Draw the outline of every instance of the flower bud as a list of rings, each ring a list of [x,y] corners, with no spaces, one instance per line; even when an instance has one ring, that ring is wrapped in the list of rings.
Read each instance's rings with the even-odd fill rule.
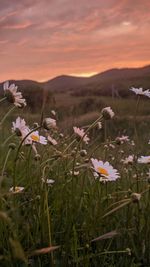
[[[85,157],[87,155],[87,151],[85,150],[81,150],[80,152],[80,156],[83,157]]]
[[[133,193],[132,192],[131,197],[133,203],[138,203],[139,202],[141,198],[141,194],[137,193]]]
[[[34,157],[35,160],[38,161],[42,158],[41,157],[40,154],[36,154]]]
[[[49,130],[53,128],[56,128],[56,120],[51,118],[45,118],[43,122],[43,127],[47,130]]]
[[[106,107],[104,108],[103,108],[101,112],[103,116],[104,119],[107,120],[112,119],[114,117],[114,113],[111,108],[112,107]]]
[[[16,144],[14,143],[10,143],[9,146],[10,149],[14,150],[16,148]]]

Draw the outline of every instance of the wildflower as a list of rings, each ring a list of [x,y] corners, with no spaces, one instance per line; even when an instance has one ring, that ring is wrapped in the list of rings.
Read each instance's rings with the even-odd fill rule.
[[[150,179],[150,168],[149,171],[148,170],[147,175],[148,179]]]
[[[115,145],[111,144],[109,144],[109,147],[113,149],[115,149]]]
[[[88,144],[89,140],[90,140],[88,136],[85,134],[84,130],[77,127],[73,127],[74,133],[78,136],[87,144]]]
[[[37,131],[33,131],[35,132],[32,132],[29,136],[28,140],[31,140],[31,142],[39,143],[45,145],[47,144],[47,139],[43,136],[39,135],[39,132]]]
[[[48,179],[42,178],[42,182],[48,184],[46,185],[50,185],[51,186],[55,181],[52,179]]]
[[[36,153],[34,157],[35,160],[38,161],[42,158],[41,157],[40,154]]]
[[[79,171],[73,171],[75,172],[70,171],[70,174],[76,176],[80,175],[79,174]]]
[[[43,122],[43,127],[47,130],[49,130],[53,128],[56,128],[56,120],[51,118],[45,118]]]
[[[14,150],[16,148],[16,144],[14,143],[10,143],[9,146],[10,149]]]
[[[63,135],[65,134],[61,133],[59,134],[60,138],[63,138],[65,136]]]
[[[80,152],[80,156],[85,157],[87,155],[87,151],[85,150],[81,150]]]
[[[143,95],[149,97],[150,97],[150,90],[148,89],[144,91],[143,92],[143,88],[135,88],[133,87],[129,90],[133,91],[136,95]]]
[[[26,126],[26,124],[25,120],[20,118],[21,117],[17,117],[16,122],[13,122],[12,132],[15,132],[17,136],[21,136],[23,135],[29,131],[30,131],[28,126]]]
[[[104,119],[107,120],[112,119],[114,117],[114,113],[112,109],[110,108],[112,107],[107,107],[103,108],[101,112],[103,116]]]
[[[124,164],[132,164],[134,160],[134,155],[130,155],[127,157],[123,160],[122,160]]]
[[[117,145],[118,144],[122,144],[126,142],[129,142],[129,136],[126,136],[122,135],[121,137],[117,137],[116,140]]]
[[[150,156],[140,156],[142,157],[138,158],[138,163],[141,163],[146,164],[150,163]]]
[[[20,192],[24,191],[24,187],[20,187],[16,186],[14,191],[14,187],[11,187],[9,190],[9,192],[11,192],[15,194],[16,193],[22,193]]]
[[[19,87],[15,86],[15,84],[11,84],[9,87],[9,83],[8,81],[4,83],[3,87],[4,89],[4,93],[6,97],[9,102],[14,104],[17,107],[21,108],[26,106],[26,100],[22,97],[22,93],[21,92],[17,92],[17,88]]]
[[[135,146],[135,142],[132,140],[131,141],[131,145],[134,146]]]
[[[55,116],[56,116],[56,111],[55,110],[51,110],[52,115]]]
[[[102,129],[102,124],[103,123],[99,122],[97,124],[99,130]]]
[[[139,202],[141,198],[141,194],[137,193],[133,193],[132,192],[131,197],[133,203],[138,203]]]
[[[96,177],[100,176],[100,181],[114,181],[119,178],[120,178],[120,176],[117,170],[112,167],[109,163],[109,162],[98,161],[97,159],[92,159],[94,158],[91,159],[94,169],[94,170],[96,173]]]
[[[55,146],[56,145],[58,144],[56,140],[54,139],[53,139],[49,134],[47,138],[50,143]]]

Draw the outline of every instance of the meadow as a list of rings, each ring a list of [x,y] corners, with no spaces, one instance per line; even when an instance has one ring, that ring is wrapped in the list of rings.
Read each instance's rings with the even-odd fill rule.
[[[150,172],[149,165],[150,161],[149,148],[150,111],[149,106],[150,91],[141,91],[131,92],[131,98],[126,99],[120,98],[89,96],[91,97],[75,97],[66,92],[64,96],[58,93],[55,97],[55,104],[45,110],[43,109],[35,113],[30,112],[22,95],[15,86],[7,83],[4,86],[4,97],[0,101],[1,108],[0,113],[1,117],[0,128],[0,166],[1,170],[0,183],[0,266],[5,267],[45,267],[49,266],[62,267],[70,266],[83,267],[143,267],[150,266]]]

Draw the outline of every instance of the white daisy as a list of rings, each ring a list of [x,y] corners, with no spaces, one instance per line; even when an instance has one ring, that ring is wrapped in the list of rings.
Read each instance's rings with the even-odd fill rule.
[[[52,115],[55,116],[56,116],[56,111],[55,110],[51,110]]]
[[[39,135],[39,132],[37,131],[35,131],[30,134],[28,139],[30,139],[33,143],[36,142],[34,143],[39,143],[45,145],[47,144],[47,139],[43,136]]]
[[[138,163],[149,164],[150,164],[150,156],[140,156],[142,157],[138,158]]]
[[[92,158],[91,160],[94,168],[94,170],[96,173],[96,177],[99,177],[100,175],[100,181],[114,181],[119,178],[120,178],[120,176],[117,170],[112,167],[109,163],[110,162],[106,162],[100,161],[96,159]]]
[[[90,140],[88,136],[86,135],[85,134],[84,130],[77,127],[73,127],[74,133],[81,138],[83,138],[83,140],[87,145],[89,141]]]
[[[59,143],[53,138],[52,138],[49,134],[47,138],[50,143],[55,146],[56,145]]]
[[[143,92],[143,88],[135,88],[133,87],[129,90],[133,91],[136,95],[143,95],[149,97],[150,97],[150,90],[148,89],[144,91]]]
[[[17,88],[19,87],[15,86],[15,84],[11,84],[9,87],[9,83],[10,82],[6,81],[3,86],[5,96],[6,96],[8,101],[11,103],[12,103],[17,107],[21,108],[25,106],[26,106],[26,100],[22,97],[22,93],[21,92],[17,92]]]
[[[79,175],[79,171],[74,171],[74,174],[71,170],[70,172],[71,176],[73,173],[74,176],[78,176]]]
[[[121,137],[117,137],[116,139],[116,143],[117,142],[121,144],[126,143],[124,142],[129,142],[130,141],[129,136],[125,136],[123,134]]]
[[[99,130],[102,129],[102,124],[103,123],[99,122],[97,124]]]
[[[24,187],[20,187],[16,186],[14,191],[14,187],[11,187],[9,190],[9,192],[15,193],[14,194],[23,192],[24,191]]]
[[[121,161],[125,164],[132,164],[134,160],[134,155],[130,155],[123,160]]]
[[[49,130],[53,128],[56,128],[56,120],[51,118],[45,118],[43,122],[43,127],[47,130]]]
[[[45,183],[50,186],[55,182],[53,179],[46,179],[42,178],[42,182]]]
[[[112,119],[113,118],[115,114],[111,108],[112,107],[106,107],[104,108],[103,108],[101,112],[102,114],[104,119],[107,120]]]
[[[12,132],[15,132],[18,136],[22,136],[23,135],[28,131],[29,131],[29,128],[26,124],[25,120],[20,118],[21,117],[17,117],[16,121],[11,123],[13,124],[13,128],[12,126]]]

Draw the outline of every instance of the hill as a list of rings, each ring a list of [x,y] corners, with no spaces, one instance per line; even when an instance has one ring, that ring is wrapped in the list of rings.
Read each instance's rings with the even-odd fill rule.
[[[47,101],[51,106],[58,107],[62,106],[67,108],[78,103],[82,97],[81,106],[89,106],[92,102],[91,97],[95,97],[108,96],[120,98],[126,98],[130,96],[134,96],[130,93],[129,88],[133,86],[136,87],[142,87],[146,89],[150,88],[150,65],[140,68],[133,68],[111,69],[95,75],[91,77],[77,77],[66,75],[62,75],[54,78],[45,82],[40,82],[29,80],[11,80],[10,83],[15,83],[23,94],[26,99],[29,106],[33,111],[39,110],[41,107],[44,101]],[[3,83],[0,83],[0,94],[3,95]],[[96,104],[92,103],[93,107]]]

